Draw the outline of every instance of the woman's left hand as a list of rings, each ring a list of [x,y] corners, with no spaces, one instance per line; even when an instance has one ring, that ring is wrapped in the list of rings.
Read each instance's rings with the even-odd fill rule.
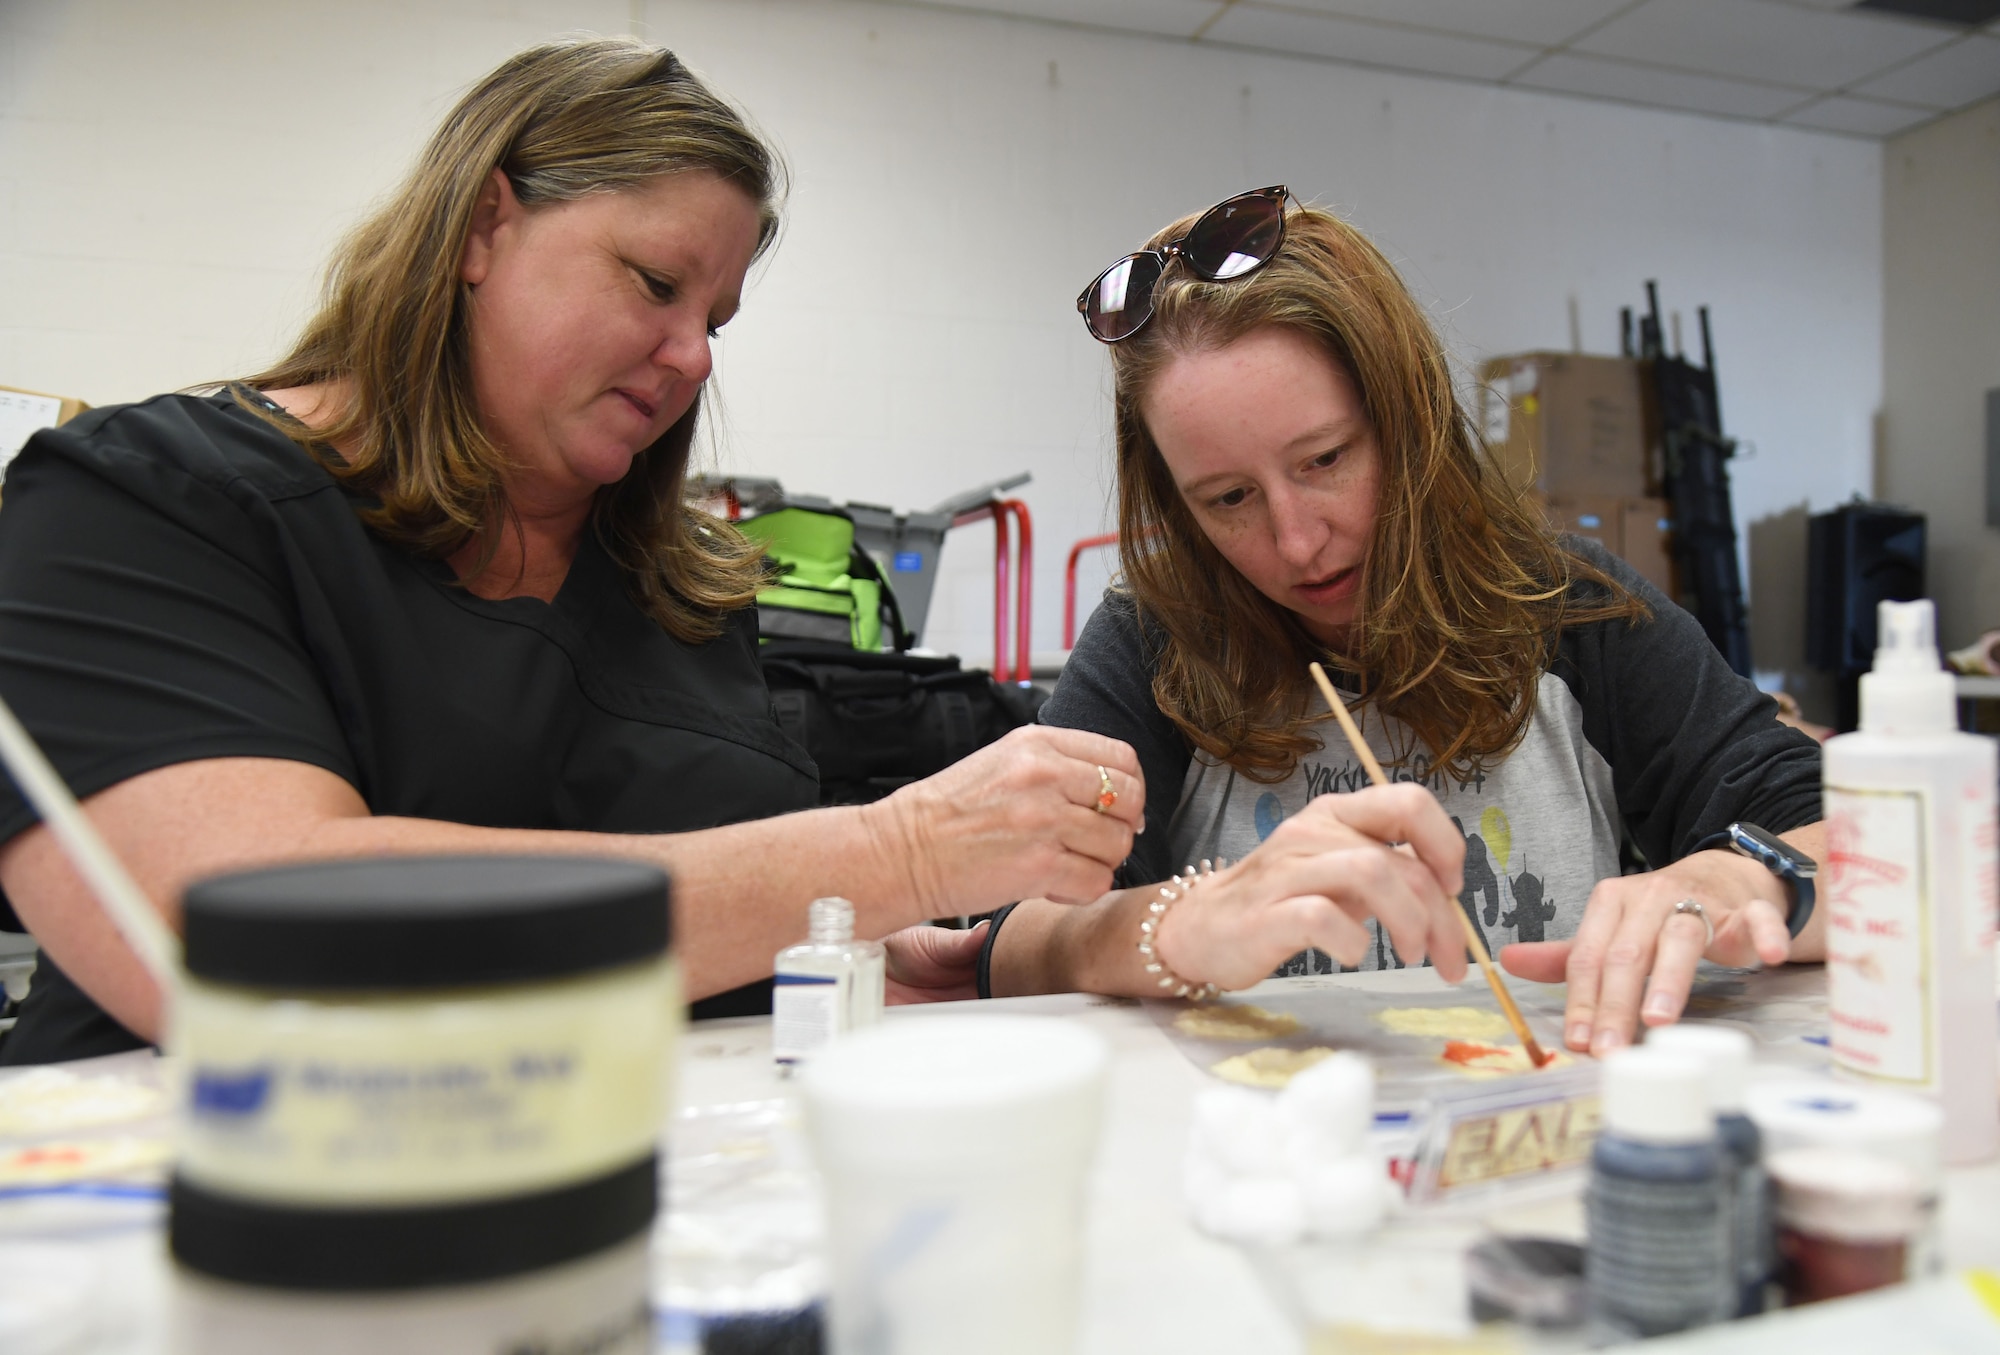
[[[883,938],[886,954],[885,1002],[890,1005],[977,999],[977,960],[990,924],[984,921],[967,930],[948,929],[927,924],[906,928]]]
[[[1593,890],[1576,936],[1569,941],[1510,944],[1496,957],[1509,972],[1535,982],[1568,982],[1565,1041],[1571,1049],[1602,1055],[1631,1042],[1640,1021],[1650,1026],[1670,1024],[1682,1015],[1700,959],[1731,967],[1778,964],[1817,948],[1818,918],[1798,944],[1788,934],[1786,920],[1791,904],[1790,888],[1759,863],[1724,848],[1699,852],[1656,871],[1604,880]],[[1823,856],[1817,825],[1784,836],[1818,857]],[[1702,912],[1675,911],[1680,900],[1693,900]],[[1704,918],[1715,928],[1711,940]]]

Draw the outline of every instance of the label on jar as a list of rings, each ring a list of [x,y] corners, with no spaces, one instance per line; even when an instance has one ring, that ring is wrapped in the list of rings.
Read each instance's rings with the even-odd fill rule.
[[[235,1196],[284,1204],[420,1206],[559,1187],[629,1165],[654,1151],[669,1105],[682,1006],[675,966],[665,959],[579,979],[430,994],[274,994],[190,981],[174,1005],[171,1047],[183,1085],[177,1170],[196,1184]]]
[[[781,974],[775,976],[773,995],[773,1051],[778,1064],[791,1064],[803,1061],[829,1043],[838,1031],[841,982],[833,975]]]
[[[1702,1180],[1653,1180],[1599,1171],[1593,1174],[1586,1196],[1589,1247],[1585,1264],[1593,1320],[1626,1337],[1648,1337],[1687,1329],[1726,1317],[1734,1308],[1735,1286],[1728,1257],[1730,1228],[1722,1183],[1717,1176]]]
[[[1917,1085],[1929,1084],[1935,1074],[1930,875],[1926,846],[1927,807],[1923,791],[1850,789],[1827,785],[1824,796],[1828,856],[1824,882],[1831,1055],[1841,1069],[1870,1079]]]

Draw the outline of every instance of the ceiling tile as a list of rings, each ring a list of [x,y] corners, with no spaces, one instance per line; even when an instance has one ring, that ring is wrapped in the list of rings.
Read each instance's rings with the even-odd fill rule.
[[[1310,55],[1429,74],[1492,80],[1519,68],[1535,54],[1530,48],[1471,38],[1246,3],[1234,4],[1203,36],[1205,40],[1295,55]]]
[[[1193,35],[1224,7],[1225,0],[913,0],[917,5],[1075,23],[1120,30],[1184,37]]]
[[[1647,0],[1579,41],[1575,50],[1667,65],[1709,74],[1783,83],[1830,92],[1953,40],[1953,32],[1935,25],[1842,11],[1829,12],[1766,0]]]
[[[1316,10],[1344,16],[1387,21],[1473,36],[1511,40],[1546,47],[1562,45],[1627,6],[1632,0],[1471,0],[1326,0],[1280,0],[1293,8]]]
[[[1921,57],[1903,67],[1855,86],[1854,93],[1921,104],[1936,109],[1956,109],[2000,92],[2000,41],[1978,33]]]
[[[1868,136],[1892,135],[1936,116],[1934,110],[1837,95],[1821,99],[1784,116],[1781,121],[1786,124]]]
[[[1798,91],[1561,52],[1540,60],[1509,83],[1554,91],[1728,116],[1769,118],[1800,102]]]

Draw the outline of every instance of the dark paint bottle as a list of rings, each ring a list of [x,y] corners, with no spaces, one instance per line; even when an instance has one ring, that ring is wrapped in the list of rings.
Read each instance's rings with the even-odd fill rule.
[[[1691,1057],[1630,1048],[1605,1059],[1601,1096],[1602,1126],[1592,1154],[1592,1172],[1586,1196],[1588,1247],[1585,1264],[1587,1315],[1593,1344],[1611,1344],[1680,1332],[1722,1320],[1733,1312],[1737,1298],[1728,1258],[1729,1217],[1725,1197],[1726,1160],[1709,1104],[1704,1067]]]
[[[1750,1038],[1740,1030],[1712,1024],[1684,1023],[1654,1031],[1647,1038],[1647,1048],[1697,1058],[1705,1068],[1711,1107],[1726,1161],[1725,1194],[1730,1219],[1730,1252],[1736,1287],[1735,1316],[1752,1316],[1764,1311],[1767,1290],[1775,1265],[1770,1184],[1763,1160],[1764,1148],[1762,1132],[1746,1112],[1745,1098],[1753,1050]]]

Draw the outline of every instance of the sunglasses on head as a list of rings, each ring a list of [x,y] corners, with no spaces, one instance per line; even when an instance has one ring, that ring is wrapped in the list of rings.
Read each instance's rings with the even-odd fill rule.
[[[1178,258],[1195,276],[1208,281],[1227,281],[1246,276],[1274,258],[1284,238],[1287,187],[1278,185],[1233,196],[1204,211],[1186,234],[1158,249],[1128,254],[1103,271],[1079,296],[1076,304],[1094,338],[1113,344],[1137,333],[1152,317],[1155,286],[1171,261]]]

